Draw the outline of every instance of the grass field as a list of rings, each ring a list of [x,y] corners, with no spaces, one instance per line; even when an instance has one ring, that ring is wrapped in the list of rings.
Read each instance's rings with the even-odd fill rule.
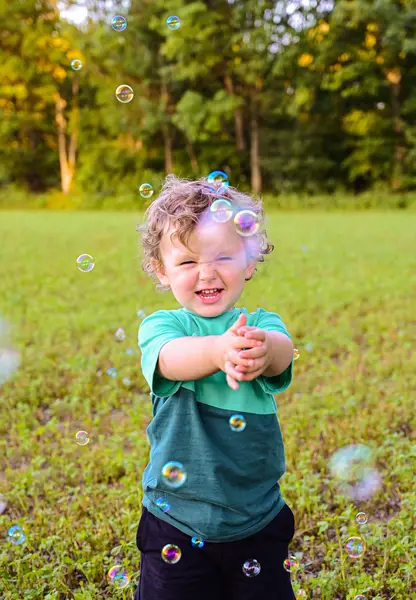
[[[0,389],[0,492],[7,498],[7,508],[0,516],[0,596],[3,600],[132,598],[139,573],[139,554],[134,541],[141,510],[141,476],[148,459],[146,427],[152,418],[149,391],[141,372],[137,336],[140,319],[136,313],[179,308],[171,294],[156,294],[152,281],[141,272],[136,225],[143,217],[132,213],[76,213],[0,211],[0,316],[9,324],[15,348],[21,353],[21,366]],[[277,398],[288,469],[281,481],[283,495],[295,513],[297,532],[289,550],[298,555],[302,567],[293,578],[295,588],[304,590],[307,599],[352,600],[360,593],[367,599],[416,599],[415,489],[414,484],[416,449],[414,433],[416,376],[414,346],[416,335],[416,215],[402,212],[333,213],[270,213],[265,224],[275,249],[248,284],[238,304],[253,312],[259,306],[281,315],[300,353],[291,387]],[[372,448],[384,484],[369,501],[356,504],[338,492],[327,465],[335,450],[357,442]],[[363,534],[368,548],[362,558],[354,561],[344,550],[345,539],[354,534]],[[121,563],[131,575],[129,587],[115,589],[106,578],[109,568]],[[87,275],[77,270],[76,257],[85,252],[95,257],[96,267]],[[22,545],[11,545],[7,535],[10,525],[22,525],[27,539]],[[84,446],[76,444],[75,433],[86,429],[91,442]],[[361,527],[354,520],[358,510],[368,514],[368,525]],[[121,326],[128,337],[122,342],[116,341],[114,333]],[[117,378],[106,375],[109,367],[117,368]]]

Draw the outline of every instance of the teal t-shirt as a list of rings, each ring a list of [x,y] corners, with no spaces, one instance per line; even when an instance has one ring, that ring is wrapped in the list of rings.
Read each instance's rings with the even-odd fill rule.
[[[293,361],[283,373],[275,377],[261,376],[250,382],[239,382],[239,390],[233,390],[227,385],[225,373],[221,370],[207,377],[193,381],[171,381],[160,376],[156,369],[161,348],[171,340],[187,336],[221,335],[233,325],[241,312],[247,316],[247,325],[270,331],[279,331],[291,338],[278,314],[259,308],[253,313],[248,313],[246,308],[235,308],[215,317],[204,317],[185,309],[157,311],[145,318],[140,325],[138,338],[143,374],[151,390],[153,413],[153,419],[146,431],[150,442],[150,462],[144,470],[142,481],[144,495],[143,504],[151,513],[190,536],[198,536],[209,542],[235,541],[253,535],[265,527],[279,512],[285,503],[280,491],[279,481],[286,469],[284,447],[273,395],[288,389],[292,379]],[[182,486],[173,489],[166,484],[161,474],[163,466],[170,461],[182,462],[187,476]],[[245,430],[236,432],[230,428],[229,419],[234,414],[243,414],[246,424]],[[155,503],[159,497],[165,498],[171,507],[164,513]]]

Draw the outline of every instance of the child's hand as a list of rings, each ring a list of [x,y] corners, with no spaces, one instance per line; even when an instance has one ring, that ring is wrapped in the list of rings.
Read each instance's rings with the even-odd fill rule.
[[[233,364],[235,370],[241,374],[237,381],[251,381],[262,374],[270,366],[269,347],[267,339],[266,331],[256,327],[244,326],[237,329],[237,334],[244,337],[248,340],[256,340],[262,342],[260,346],[232,352],[229,353],[230,360]],[[248,361],[249,359],[249,366],[245,366],[240,363]]]

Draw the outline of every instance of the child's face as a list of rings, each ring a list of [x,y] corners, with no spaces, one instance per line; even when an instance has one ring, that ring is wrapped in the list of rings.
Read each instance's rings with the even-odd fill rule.
[[[175,229],[171,227],[165,231],[161,244],[161,252],[163,263],[163,268],[155,272],[163,285],[169,285],[177,301],[185,308],[197,314],[207,317],[214,317],[232,309],[243,291],[245,282],[252,274],[256,266],[256,260],[249,261],[243,239],[235,230],[232,220],[225,223],[212,222],[204,225],[198,224],[187,241],[189,249],[182,245],[176,235],[170,240],[170,235]],[[223,290],[215,301],[209,304],[203,301],[201,297],[194,292],[198,290],[219,288]]]

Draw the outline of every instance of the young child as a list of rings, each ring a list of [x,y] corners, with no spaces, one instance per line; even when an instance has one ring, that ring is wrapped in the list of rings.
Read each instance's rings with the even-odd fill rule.
[[[152,395],[153,419],[147,429],[150,445],[150,461],[143,474],[143,509],[135,540],[141,555],[141,571],[135,600],[290,600],[295,598],[288,573],[283,566],[295,530],[293,512],[283,499],[278,482],[285,472],[285,455],[274,395],[287,389],[292,380],[293,348],[291,338],[278,314],[260,308],[251,313],[235,305],[259,262],[274,249],[261,226],[263,219],[262,202],[229,187],[221,191],[205,180],[186,181],[169,174],[158,198],[147,208],[145,224],[140,227],[144,254],[142,267],[156,282],[158,291],[171,291],[182,308],[174,310],[158,310],[144,319],[140,326],[138,340],[142,355],[141,366]],[[243,227],[242,210],[251,210],[256,216],[253,226]]]

